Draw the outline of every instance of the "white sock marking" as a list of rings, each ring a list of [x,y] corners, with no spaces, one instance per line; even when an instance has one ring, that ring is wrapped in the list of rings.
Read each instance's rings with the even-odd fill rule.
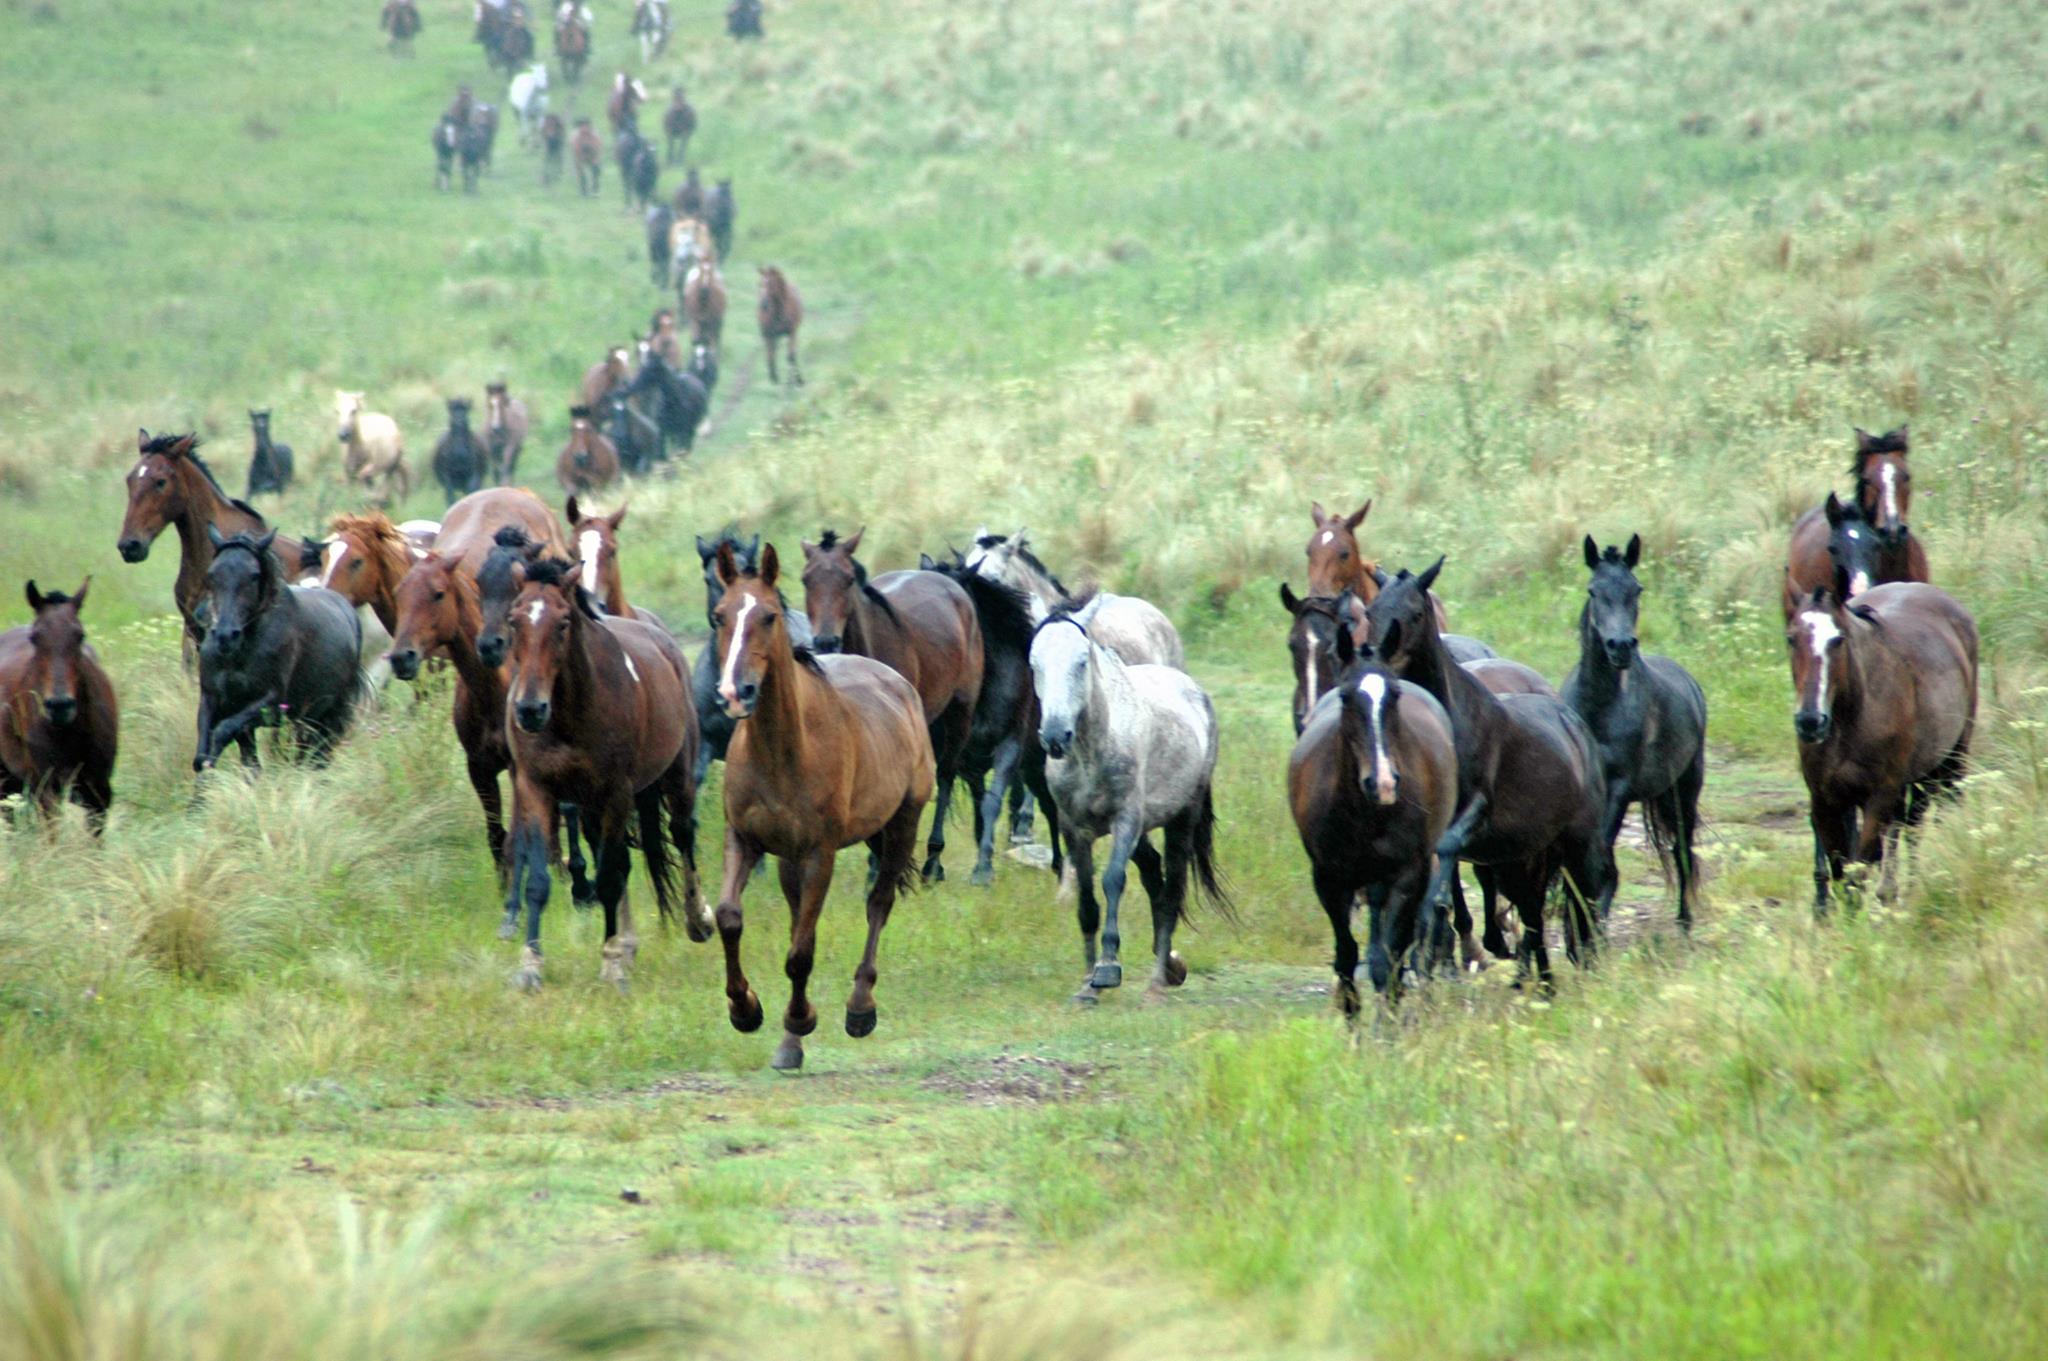
[[[581,583],[584,590],[595,595],[598,589],[598,575],[602,536],[598,530],[590,529],[579,534],[579,548],[581,567]]]
[[[721,695],[727,698],[737,698],[734,676],[743,643],[747,617],[757,603],[754,597],[748,595],[743,602],[733,626],[732,636],[722,670],[719,690]]]

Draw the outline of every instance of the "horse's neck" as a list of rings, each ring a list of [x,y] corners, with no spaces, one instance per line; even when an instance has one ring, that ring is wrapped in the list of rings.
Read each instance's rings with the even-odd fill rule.
[[[1603,711],[1620,697],[1624,687],[1626,673],[1615,668],[1608,662],[1605,650],[1590,625],[1589,616],[1583,610],[1580,625],[1580,658],[1578,670],[1578,694],[1583,707],[1592,712]]]
[[[791,771],[802,769],[808,753],[808,730],[812,716],[826,701],[827,683],[800,664],[791,650],[784,649],[773,656],[764,677],[755,713],[750,719],[750,751],[756,761],[772,769]]]
[[[633,617],[623,587],[623,575],[615,567],[607,582],[603,603],[608,613],[621,618]]]
[[[1093,751],[1105,751],[1116,743],[1112,722],[1119,705],[1128,706],[1134,702],[1135,690],[1124,664],[1108,649],[1098,645],[1090,638],[1087,643],[1089,658],[1086,700],[1077,716],[1076,729],[1076,745]]]
[[[195,471],[185,484],[182,510],[174,521],[181,543],[181,559],[176,588],[180,603],[196,602],[204,587],[206,576],[214,555],[209,528],[220,527],[224,537],[251,530],[260,532],[268,527],[263,520],[240,510],[214,489],[210,482]]]
[[[1034,625],[1043,623],[1054,607],[1065,602],[1066,598],[1053,584],[1050,579],[1039,573],[1026,568],[1023,574],[1023,589],[1028,599],[1030,614]]]
[[[855,597],[848,615],[846,638],[848,650],[883,661],[876,649],[883,649],[892,654],[905,650],[901,627],[867,593],[867,589],[857,584],[854,588]]]

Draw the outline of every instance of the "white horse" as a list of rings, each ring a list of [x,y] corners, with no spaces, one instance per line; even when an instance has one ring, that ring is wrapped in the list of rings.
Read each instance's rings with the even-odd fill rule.
[[[1102,596],[1055,608],[1039,626],[1030,645],[1030,662],[1041,713],[1039,738],[1047,757],[1046,777],[1080,890],[1078,915],[1088,976],[1075,1000],[1088,1003],[1121,983],[1119,912],[1128,862],[1135,859],[1152,906],[1154,961],[1148,996],[1184,982],[1187,968],[1171,947],[1175,925],[1185,916],[1191,867],[1207,897],[1227,914],[1230,908],[1214,865],[1212,784],[1218,751],[1218,729],[1210,699],[1194,680],[1176,667],[1157,664],[1127,665],[1094,635],[1107,606]],[[1105,834],[1112,838],[1101,881],[1107,912],[1097,953],[1098,910],[1093,879],[1094,843]],[[1146,834],[1163,828],[1163,856]]]
[[[514,77],[508,87],[507,102],[519,121],[521,146],[531,146],[537,141],[541,122],[547,114],[549,81],[545,62],[536,62],[526,71]]]
[[[1176,628],[1163,612],[1142,598],[1098,592],[1094,599],[1095,614],[1089,632],[1127,664],[1154,664],[1184,668],[1184,649]],[[986,578],[1027,594],[1034,622],[1042,624],[1053,611],[1074,599],[1061,582],[1031,553],[1024,528],[1013,535],[994,534],[985,525],[975,532],[973,544],[964,558],[967,567]]]
[[[411,477],[404,459],[403,438],[394,420],[386,415],[365,410],[365,392],[339,390],[335,393],[339,440],[344,449],[344,480],[372,491],[378,478],[384,479],[387,499],[395,483],[400,500],[411,492]]]

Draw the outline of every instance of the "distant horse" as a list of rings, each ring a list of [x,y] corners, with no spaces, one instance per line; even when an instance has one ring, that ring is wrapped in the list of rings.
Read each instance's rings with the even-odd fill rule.
[[[1636,630],[1641,589],[1633,572],[1641,556],[1640,536],[1632,536],[1625,551],[1609,546],[1603,553],[1588,535],[1582,549],[1592,579],[1579,624],[1580,661],[1564,682],[1562,697],[1584,720],[1602,756],[1606,790],[1604,834],[1611,848],[1631,803],[1641,803],[1648,840],[1675,873],[1679,896],[1678,923],[1690,931],[1698,883],[1693,848],[1706,766],[1706,703],[1703,689],[1685,668],[1666,657],[1641,654]],[[1605,916],[1611,895],[1599,904]]]
[[[909,681],[919,696],[936,765],[937,791],[922,877],[929,881],[943,880],[944,827],[956,778],[961,772],[986,665],[983,640],[974,599],[959,583],[942,574],[919,571],[891,571],[871,580],[856,555],[864,530],[842,540],[828,528],[817,543],[805,542],[802,579],[815,650],[826,655],[842,651],[879,660]]]
[[[549,187],[559,179],[562,171],[566,141],[566,130],[560,115],[549,111],[542,120],[540,134],[543,154],[542,167],[542,184]]]
[[[1832,572],[1831,580],[1840,582],[1851,600],[1874,585],[1900,581],[1925,581],[1928,565],[1919,540],[1904,533],[1889,538],[1870,520],[1860,502],[1841,503],[1831,492],[1823,510],[1827,524],[1827,559]]]
[[[763,35],[763,0],[730,0],[726,10],[726,22],[729,35],[736,40],[749,38],[760,39]]]
[[[210,533],[216,527],[226,534],[260,535],[270,529],[263,516],[245,502],[231,500],[197,452],[196,434],[152,436],[144,429],[138,436],[139,461],[127,474],[128,502],[117,543],[120,556],[131,565],[147,560],[152,544],[166,527],[175,526],[180,541],[181,559],[173,594],[184,623],[188,648],[196,648],[205,636],[204,606],[207,572],[214,556]],[[298,540],[279,535],[278,552],[293,561],[302,549]]]
[[[244,765],[258,765],[254,731],[261,725],[289,723],[299,740],[301,755],[320,764],[348,728],[362,687],[360,673],[361,628],[353,606],[331,589],[288,586],[274,549],[276,534],[223,536],[211,526],[207,532],[215,554],[207,572],[208,632],[200,649],[198,743],[192,768],[197,772],[212,768],[231,741],[239,746]]]
[[[528,14],[522,0],[513,0],[503,5],[488,0],[480,0],[476,7],[476,27],[472,39],[484,47],[487,63],[509,75],[532,59],[534,48],[532,33],[528,27]]]
[[[696,111],[687,98],[684,89],[680,86],[673,88],[671,102],[664,111],[662,124],[665,138],[664,164],[675,165],[681,163],[687,158],[688,145],[696,130],[698,121]]]
[[[686,367],[676,315],[673,309],[664,307],[656,310],[650,319],[650,326],[645,342],[653,353],[672,368],[680,370]]]
[[[491,473],[502,485],[514,482],[516,464],[530,429],[530,419],[527,406],[522,400],[509,396],[506,382],[501,381],[486,384],[487,424],[486,429]]]
[[[90,575],[75,593],[41,592],[31,579],[24,590],[32,615],[31,624],[0,631],[0,798],[24,794],[36,802],[46,819],[66,797],[85,808],[92,831],[101,832],[112,797],[111,778],[118,750],[119,713],[115,692],[78,619],[91,583]]]
[[[872,855],[866,944],[847,1003],[844,1027],[855,1039],[873,1033],[879,1015],[874,995],[878,942],[898,894],[913,887],[916,837],[924,806],[932,796],[936,774],[919,697],[909,681],[882,663],[852,655],[817,656],[793,646],[777,584],[780,566],[773,545],[762,547],[758,572],[742,571],[729,545],[721,545],[714,560],[722,589],[713,646],[720,660],[718,692],[737,728],[728,747],[723,789],[727,827],[723,879],[715,920],[724,950],[730,1021],[743,1034],[759,1028],[764,1012],[741,967],[742,891],[764,854],[779,857],[781,886],[792,914],[786,970],[792,990],[773,1066],[786,1071],[801,1068],[804,1038],[815,1030],[818,1015],[807,994],[819,921],[840,848],[865,841]]]
[[[1882,863],[1879,897],[1887,902],[1896,894],[1895,855],[1901,833],[1924,819],[1934,797],[1952,793],[1966,772],[1978,695],[1978,631],[1971,613],[1939,588],[1921,583],[1885,583],[1845,602],[1839,590],[1817,589],[1805,598],[1786,631],[1798,706],[1794,719],[1802,772],[1809,790],[1814,838],[1815,914],[1828,912],[1831,881],[1843,878],[1850,858],[1867,865]]]
[[[656,202],[647,207],[643,217],[643,223],[651,282],[657,287],[665,289],[669,286],[672,260],[670,240],[674,222],[674,212],[668,204]]]
[[[665,52],[670,37],[670,22],[667,0],[636,0],[630,31],[638,39],[643,66],[651,63]]]
[[[402,435],[391,416],[365,410],[365,392],[337,390],[335,396],[339,441],[343,447],[344,482],[360,486],[367,493],[373,492],[378,479],[383,479],[385,496],[403,499],[411,490],[411,476],[405,461]]]
[[[1782,604],[1788,622],[1816,589],[1833,589],[1836,579],[1831,543],[1866,535],[1872,542],[1859,546],[1873,551],[1870,586],[1891,581],[1930,582],[1931,573],[1923,544],[1909,532],[1912,482],[1909,428],[1903,426],[1876,437],[1856,427],[1857,450],[1851,472],[1858,482],[1853,505],[1844,507],[1831,491],[1827,503],[1802,515],[1792,530]],[[1866,586],[1852,583],[1852,591],[1860,592]]]
[[[692,216],[675,216],[670,223],[668,239],[670,277],[679,285],[698,263],[715,260],[716,247],[709,227],[700,218]]]
[[[1215,864],[1212,784],[1218,752],[1218,729],[1209,696],[1183,670],[1161,665],[1128,666],[1090,633],[1101,607],[1092,599],[1055,609],[1037,628],[1030,646],[1030,661],[1040,714],[1039,738],[1047,757],[1046,777],[1079,886],[1078,918],[1088,974],[1075,1000],[1089,1004],[1121,982],[1119,910],[1129,861],[1135,860],[1152,906],[1154,964],[1147,992],[1155,994],[1186,981],[1186,966],[1172,948],[1175,927],[1186,915],[1190,870],[1213,903],[1227,916],[1232,912]],[[1105,834],[1112,839],[1102,876],[1106,920],[1097,906],[1094,878],[1094,843]],[[1147,838],[1153,829],[1163,829],[1163,855]]]
[[[727,292],[715,263],[705,259],[690,269],[681,286],[681,305],[683,314],[690,324],[693,343],[708,346],[715,352],[720,344],[727,305]]]
[[[701,219],[704,209],[704,193],[697,167],[692,166],[687,168],[684,182],[674,191],[673,205],[677,218]]]
[[[631,476],[644,476],[665,458],[665,450],[659,427],[625,392],[616,392],[607,399],[603,432],[617,453],[620,471]]]
[[[516,76],[509,83],[506,102],[518,121],[521,147],[530,147],[538,141],[541,121],[548,112],[548,73],[544,63],[535,63],[532,67]]]
[[[1185,653],[1178,632],[1164,613],[1139,597],[1097,592],[1089,630],[1092,640],[1116,653],[1127,664],[1159,664],[1182,668]],[[1058,579],[1031,551],[1026,531],[1021,528],[1013,535],[991,533],[985,526],[977,530],[964,563],[987,578],[1019,590],[1029,598],[1034,623],[1041,623],[1057,609],[1075,599]]]
[[[712,190],[705,196],[704,217],[712,233],[718,259],[723,260],[730,257],[736,212],[736,203],[730,178],[719,180]]]
[[[499,116],[497,106],[488,103],[478,105],[471,121],[472,130],[481,135],[481,166],[486,173],[493,172],[495,139],[499,125]]]
[[[613,390],[628,383],[633,375],[627,348],[615,345],[607,351],[605,359],[587,369],[580,385],[580,404],[595,409],[602,405]]]
[[[463,144],[466,125],[451,115],[443,114],[430,137],[436,161],[434,181],[437,190],[445,192],[452,189],[455,163]]]
[[[273,442],[270,432],[271,410],[250,409],[249,414],[254,444],[244,499],[251,499],[261,492],[283,493],[291,484],[294,468],[293,451],[289,445]]]
[[[574,546],[577,584],[610,614],[639,620],[665,630],[667,625],[652,610],[633,606],[627,602],[618,557],[617,534],[627,512],[623,506],[608,515],[589,513],[572,494],[564,508],[571,541]]]
[[[720,372],[716,354],[709,344],[694,343],[686,372],[698,380],[705,390],[707,398],[715,392]],[[708,437],[711,432],[711,422],[708,415],[699,429],[700,435]]]
[[[666,444],[673,443],[686,454],[692,451],[699,427],[708,411],[708,397],[702,385],[692,374],[673,371],[651,352],[643,358],[639,371],[624,390],[624,396],[635,402],[658,429],[663,446],[657,456],[664,461],[667,457]]]
[[[599,193],[603,158],[603,144],[589,118],[578,118],[571,140],[571,150],[577,173],[579,195],[591,198]]]
[[[1345,672],[1336,700],[1315,709],[1291,754],[1288,774],[1289,804],[1335,944],[1333,959],[1338,1006],[1348,1018],[1359,1013],[1359,953],[1351,922],[1354,901],[1362,893],[1367,906],[1369,946],[1364,970],[1377,993],[1398,1000],[1402,967],[1419,940],[1438,846],[1458,804],[1457,754],[1449,715],[1429,692],[1373,662]]]
[[[736,725],[719,696],[720,660],[715,646],[704,647],[692,674],[692,689],[702,740],[694,778],[700,786],[713,760],[723,760]],[[707,624],[714,638],[718,630],[717,609],[725,590],[718,573],[717,558],[719,547],[729,548],[741,573],[757,571],[760,535],[742,541],[730,526],[708,540],[702,534],[695,537],[705,584]],[[813,641],[808,620],[801,610],[791,610],[778,593],[785,629],[794,647],[809,649]]]
[[[481,489],[493,461],[483,442],[470,427],[469,419],[472,406],[470,399],[458,397],[447,400],[449,427],[437,444],[432,457],[432,469],[436,479],[444,489],[447,504],[452,506],[458,498]]]
[[[414,0],[387,0],[380,15],[380,30],[388,34],[388,51],[393,55],[411,55],[414,40],[422,27],[421,18]]]
[[[618,452],[612,441],[599,434],[592,424],[590,408],[581,405],[571,408],[572,428],[571,436],[558,458],[556,468],[558,484],[571,494],[585,494],[608,487],[617,480],[620,469]]]
[[[382,512],[373,511],[359,514],[339,513],[329,523],[330,538],[324,541],[307,540],[296,563],[299,572],[311,575],[317,585],[338,592],[353,606],[368,607],[387,631],[395,636],[398,625],[397,590],[419,555],[402,531]]]
[[[1312,502],[1310,512],[1315,529],[1306,548],[1309,593],[1313,596],[1336,597],[1348,590],[1353,593],[1362,607],[1370,605],[1380,590],[1383,577],[1376,562],[1365,557],[1355,533],[1372,508],[1373,502],[1368,499],[1349,516],[1327,513],[1320,502]],[[1449,628],[1441,600],[1430,597],[1440,631]]]
[[[554,46],[565,80],[572,85],[580,84],[581,77],[588,63],[590,50],[590,30],[580,17],[572,13],[557,19],[554,30]]]
[[[540,920],[550,889],[549,861],[557,806],[574,804],[596,849],[596,896],[606,915],[600,977],[623,989],[638,945],[626,892],[631,839],[636,835],[662,919],[671,917],[674,888],[663,823],[684,868],[683,905],[689,938],[708,941],[712,927],[699,888],[695,849],[695,790],[690,778],[698,744],[693,710],[687,702],[687,664],[676,642],[662,629],[628,618],[600,615],[593,600],[571,579],[571,564],[552,559],[527,566],[525,585],[509,613],[511,648],[507,703],[514,784],[514,822],[509,839],[514,883],[524,876],[526,929],[520,981],[529,988],[540,984]],[[517,922],[509,910],[500,937],[511,938]]]
[[[637,127],[637,111],[648,96],[644,86],[622,69],[615,76],[607,98],[607,115],[610,125],[615,132]]]
[[[767,362],[771,383],[780,383],[776,365],[776,346],[778,341],[786,342],[789,364],[794,385],[803,385],[797,350],[797,334],[803,319],[802,300],[795,287],[777,266],[762,266],[760,270],[760,292],[757,307],[757,320],[767,353]]]
[[[629,207],[637,202],[643,209],[651,205],[656,193],[659,167],[655,152],[646,139],[630,127],[621,130],[615,139],[614,151],[621,177],[625,201]]]

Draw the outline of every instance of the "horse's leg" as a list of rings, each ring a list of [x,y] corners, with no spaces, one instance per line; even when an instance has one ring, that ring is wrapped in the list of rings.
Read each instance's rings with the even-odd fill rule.
[[[1154,971],[1148,983],[1148,996],[1157,996],[1167,988],[1181,986],[1188,975],[1184,962],[1173,949],[1173,934],[1185,910],[1188,887],[1188,869],[1193,853],[1193,827],[1188,818],[1172,820],[1162,831],[1163,853],[1155,852],[1148,839],[1141,836],[1132,854],[1151,905],[1154,933]]]
[[[637,943],[624,893],[631,866],[625,811],[615,807],[604,809],[596,818],[594,849],[597,857],[596,890],[605,918],[599,979],[613,984],[620,992],[626,992],[630,967]]]
[[[702,894],[696,851],[697,825],[695,811],[697,787],[691,771],[677,761],[663,776],[660,789],[667,805],[670,838],[683,867],[683,910],[686,933],[693,942],[708,942],[716,928]]]
[[[504,881],[506,855],[502,803],[497,767],[470,757],[466,762],[467,774],[482,808],[488,849],[501,885]]]
[[[1357,983],[1361,953],[1352,927],[1353,909],[1357,893],[1349,878],[1328,867],[1316,865],[1311,868],[1314,890],[1329,922],[1333,941],[1332,967],[1335,978],[1332,1001],[1346,1019],[1355,1018],[1361,1009]]]
[[[1703,751],[1689,766],[1665,797],[1671,847],[1679,899],[1677,920],[1681,930],[1690,933],[1697,896],[1697,872],[1694,857],[1694,840],[1699,821],[1699,801],[1704,784],[1705,760]]]
[[[582,849],[584,838],[581,810],[575,805],[565,803],[560,806],[563,848],[566,854],[566,866],[571,880],[572,904],[586,908],[598,901],[598,894],[587,877],[587,863]]]
[[[1390,942],[1391,923],[1388,908],[1390,888],[1386,881],[1374,881],[1365,885],[1363,891],[1367,912],[1367,946],[1365,958],[1366,971],[1376,994],[1382,998],[1397,1001],[1400,987],[1399,963]]]
[[[553,799],[516,774],[515,805],[522,810],[525,831],[523,852],[516,852],[524,863],[526,923],[525,943],[516,982],[525,990],[536,990],[541,984],[542,950],[540,940],[541,918],[551,891],[549,845],[554,840],[556,804]]]
[[[1517,987],[1524,985],[1532,974],[1543,991],[1548,992],[1552,986],[1552,972],[1545,939],[1544,906],[1545,887],[1540,866],[1516,865],[1497,869],[1497,875],[1504,893],[1517,911],[1522,927],[1517,953],[1518,967]]]
[[[1608,784],[1606,814],[1602,829],[1605,845],[1611,848],[1615,845],[1631,804],[1637,800],[1637,796],[1629,781],[1619,777]],[[1608,918],[1618,884],[1618,876],[1611,876],[1598,894],[1597,917],[1603,922]],[[1646,825],[1651,815],[1647,801],[1644,801],[1643,815]]]
[[[1082,938],[1084,967],[1088,975],[1074,1000],[1090,1004],[1097,1000],[1098,993],[1091,980],[1098,956],[1098,934],[1100,923],[1100,910],[1093,873],[1093,839],[1071,830],[1067,835],[1067,862],[1074,870],[1078,886],[1077,917]]]
[[[205,770],[211,762],[213,754],[211,743],[213,727],[213,704],[210,696],[202,690],[197,714],[195,755],[191,766],[195,773]]]
[[[1850,850],[1850,826],[1855,810],[1826,805],[1816,798],[1812,803],[1810,818],[1815,844],[1813,878],[1815,886],[1814,914],[1824,918],[1829,913],[1829,899],[1832,880],[1840,877]]]
[[[1028,786],[1020,779],[1013,784],[1009,792],[1009,800],[1011,821],[1010,830],[1010,841],[1012,845],[1029,844],[1033,839],[1033,826],[1034,798]]]
[[[972,703],[955,700],[940,716],[935,728],[933,748],[938,757],[932,826],[927,845],[927,858],[922,871],[925,882],[942,882],[945,878],[942,857],[945,841],[944,829],[951,805],[972,715]]]
[[[1588,842],[1560,842],[1551,855],[1560,872],[1556,877],[1563,897],[1562,907],[1567,956],[1576,967],[1590,967],[1597,952],[1601,920],[1594,906],[1604,897],[1611,897],[1611,886],[1615,880],[1612,851],[1602,837]]]
[[[763,1019],[763,1010],[743,971],[740,954],[743,919],[740,895],[762,853],[728,826],[725,842],[721,894],[715,918],[725,956],[729,1017],[734,1028],[744,1034],[759,1029]]]
[[[1895,826],[1902,805],[1899,796],[1887,791],[1868,800],[1862,809],[1855,858],[1863,864],[1879,866],[1878,898],[1880,902],[1891,903],[1896,897],[1895,861],[1889,853],[1896,844]]]
[[[874,1032],[879,1017],[873,990],[878,977],[877,958],[879,942],[897,896],[914,861],[917,832],[922,809],[908,799],[871,844],[882,870],[870,887],[866,902],[868,930],[862,957],[857,967],[846,1007],[845,1027],[848,1035],[858,1039]]]
[[[766,338],[766,355],[768,374],[771,384],[780,385],[780,380],[777,368],[776,340],[771,336]]]
[[[803,1065],[803,1038],[814,1031],[818,1020],[815,1006],[808,998],[808,983],[814,964],[817,925],[833,874],[834,852],[820,848],[801,858],[780,858],[778,868],[782,889],[791,911],[791,940],[784,968],[792,989],[784,1020],[785,1034],[770,1063],[779,1071],[794,1071]],[[870,897],[881,891],[888,876],[881,876],[870,890]]]
[[[794,328],[789,333],[787,341],[789,365],[792,377],[792,384],[799,387],[804,385],[804,379],[801,370],[797,348],[797,334]]]
[[[1105,915],[1101,954],[1091,976],[1091,985],[1098,989],[1118,987],[1121,981],[1119,909],[1127,877],[1127,866],[1141,834],[1137,814],[1134,809],[1112,830],[1110,848],[1102,875]]]

